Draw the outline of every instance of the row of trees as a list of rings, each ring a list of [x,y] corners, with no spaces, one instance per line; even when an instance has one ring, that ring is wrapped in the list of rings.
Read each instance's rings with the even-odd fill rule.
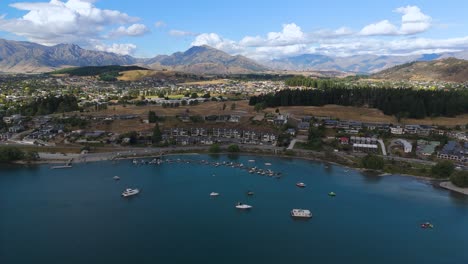
[[[0,163],[8,163],[20,160],[26,160],[30,161],[39,159],[39,156],[37,152],[33,151],[31,151],[25,152],[20,149],[16,147],[6,146],[8,147],[0,147]]]
[[[65,95],[61,96],[49,96],[42,98],[38,98],[26,105],[22,106],[21,110],[21,114],[27,116],[41,115],[45,115],[55,113],[61,113],[66,112],[75,111],[79,110],[77,98],[72,95]]]
[[[332,88],[320,89],[308,89],[304,90],[292,89],[282,90],[274,94],[266,94],[250,97],[249,105],[256,106],[276,107],[281,106],[322,106],[328,104],[333,104],[347,106],[355,106],[359,107],[366,106],[382,110],[387,115],[394,115],[398,117],[423,118],[429,116],[433,117],[438,116],[446,116],[451,117],[468,112],[468,91],[454,90],[445,91],[443,90],[419,90],[396,88],[378,88],[360,87],[346,88],[344,83],[339,83]]]

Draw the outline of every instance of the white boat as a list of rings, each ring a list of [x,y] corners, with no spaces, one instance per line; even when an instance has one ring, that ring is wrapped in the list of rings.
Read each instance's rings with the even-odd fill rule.
[[[265,163],[266,166],[271,166],[273,164],[269,163]]]
[[[303,218],[311,218],[312,216],[312,212],[311,214],[310,210],[304,209],[294,209],[292,210],[291,211],[291,215],[292,217]]]
[[[220,194],[216,192],[212,192],[211,191],[210,196],[215,197],[220,195]]]
[[[120,180],[120,177],[118,176],[114,176],[113,179],[116,180]]]
[[[127,188],[122,194],[123,197],[127,197],[135,195],[139,193],[140,192],[139,189],[135,189]]]
[[[301,188],[305,188],[306,186],[306,184],[302,182],[298,182],[297,184],[296,182],[296,186]]]
[[[255,160],[248,160],[248,162],[255,162]]]
[[[239,202],[238,202],[235,207],[238,209],[244,209],[242,210],[251,209],[252,207],[251,205],[243,204]]]

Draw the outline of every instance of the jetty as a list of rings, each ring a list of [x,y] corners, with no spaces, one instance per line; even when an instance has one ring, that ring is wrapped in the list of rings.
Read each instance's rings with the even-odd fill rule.
[[[73,159],[73,158],[69,159],[65,164],[66,165],[52,166],[51,169],[61,169],[72,168],[72,164],[71,166]]]

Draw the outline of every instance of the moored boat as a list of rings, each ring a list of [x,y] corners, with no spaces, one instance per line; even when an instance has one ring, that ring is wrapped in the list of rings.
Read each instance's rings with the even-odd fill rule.
[[[140,192],[139,189],[135,189],[127,188],[122,194],[123,197],[129,197],[135,195],[136,195]]]
[[[210,195],[211,197],[215,197],[221,195],[219,193],[215,192],[211,192]]]
[[[328,195],[332,197],[335,197],[336,195],[337,194],[333,192],[329,192]]]
[[[298,182],[297,184],[296,182],[296,186],[301,188],[305,188],[306,186],[306,184],[302,182]]]
[[[251,209],[252,207],[251,205],[243,204],[240,202],[238,202],[235,207],[238,209],[242,209],[244,210]]]
[[[310,210],[304,209],[294,209],[290,211],[292,217],[303,218],[311,218],[312,216],[312,212],[311,214]]]
[[[116,180],[120,180],[120,177],[118,176],[114,176],[113,179]]]

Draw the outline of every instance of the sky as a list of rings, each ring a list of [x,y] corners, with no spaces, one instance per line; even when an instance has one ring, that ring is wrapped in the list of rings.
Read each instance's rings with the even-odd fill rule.
[[[106,51],[146,58],[186,50],[192,46],[208,45],[235,55],[239,54],[262,61],[306,54],[320,54],[334,56],[347,56],[367,54],[380,55],[405,55],[450,52],[468,50],[468,21],[467,16],[468,0],[415,0],[411,1],[389,0],[384,1],[348,0],[290,0],[286,1],[268,0],[238,0],[234,1],[204,0],[192,1],[176,0],[166,1],[144,0],[30,0],[26,2],[15,0],[0,0],[0,38],[23,41],[29,41],[49,46],[64,43],[73,43],[87,49]]]

